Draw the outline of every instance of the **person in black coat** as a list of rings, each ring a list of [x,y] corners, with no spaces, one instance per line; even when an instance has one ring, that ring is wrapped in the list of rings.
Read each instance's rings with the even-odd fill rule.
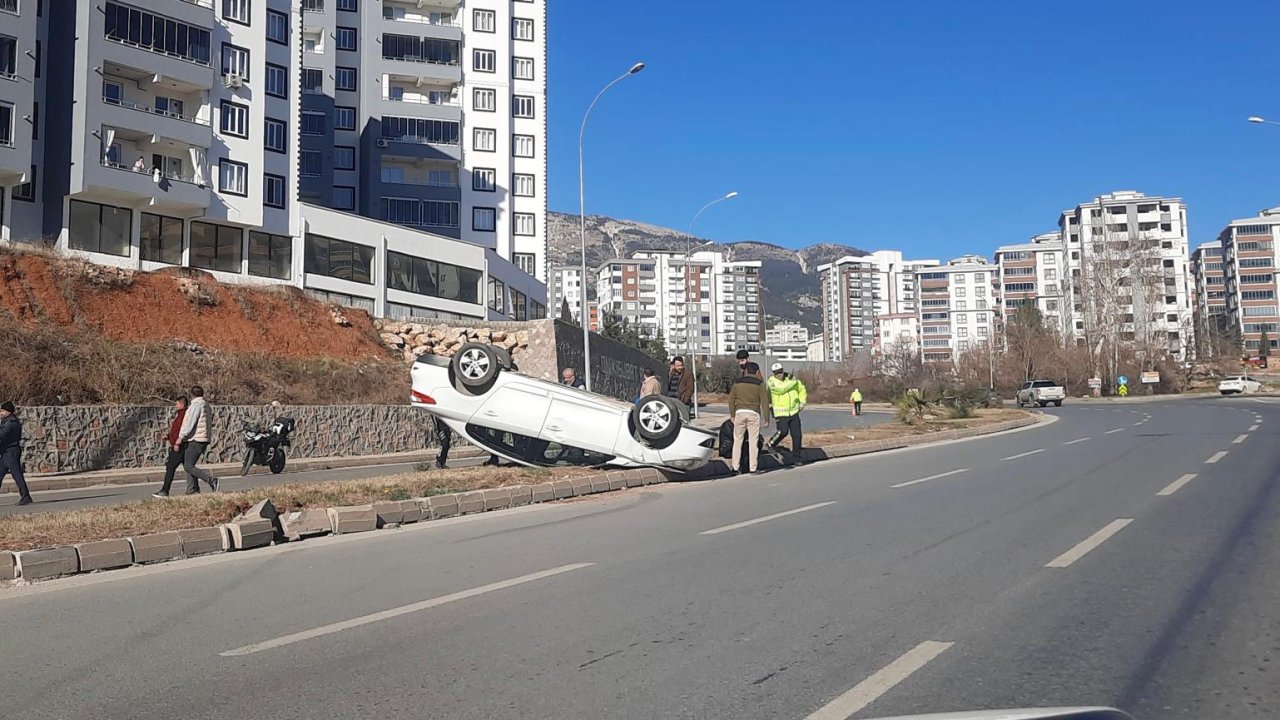
[[[21,458],[22,448],[22,425],[16,415],[16,408],[12,402],[6,401],[0,405],[0,487],[8,474],[12,473],[20,495],[17,505],[26,505],[33,503],[24,475]]]

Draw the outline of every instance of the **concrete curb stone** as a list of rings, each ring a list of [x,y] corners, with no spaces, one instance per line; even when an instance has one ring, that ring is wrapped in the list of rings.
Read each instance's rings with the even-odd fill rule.
[[[554,493],[554,499],[562,499],[574,496],[574,490],[573,483],[569,480],[557,480],[551,482]]]
[[[485,511],[508,508],[512,506],[511,495],[511,489],[508,487],[501,487],[482,490],[482,494]]]
[[[484,512],[485,508],[483,491],[475,490],[457,494],[458,508],[459,514],[472,514]]]
[[[553,483],[548,482],[534,485],[530,488],[532,497],[531,502],[536,503],[546,502],[554,500],[556,496],[555,489]]]
[[[0,551],[0,581],[8,581],[17,578],[17,561],[14,553],[7,551]]]
[[[612,491],[624,489],[627,486],[624,474],[621,470],[607,473],[608,490]]]
[[[58,547],[16,552],[19,576],[28,581],[45,579],[74,574],[80,571],[79,558],[76,548],[71,545]]]
[[[333,534],[345,534],[370,531],[377,529],[378,519],[373,505],[352,506],[330,507],[327,511],[331,524]]]
[[[576,477],[571,479],[571,487],[574,496],[581,496],[593,493],[592,476]]]
[[[404,514],[403,509],[399,501],[380,501],[372,504],[372,508],[376,518],[376,527],[397,526],[402,523]]]
[[[532,502],[532,490],[530,486],[524,485],[510,486],[511,506],[518,507],[528,505]]]
[[[327,535],[332,532],[332,523],[329,517],[327,509],[303,509],[285,513],[280,516],[282,532],[285,538],[291,541],[299,540],[309,537]]]
[[[183,556],[187,557],[224,552],[230,548],[230,543],[226,531],[221,527],[207,527],[177,531]]]
[[[133,549],[128,540],[120,539],[112,539],[78,544],[74,546],[79,559],[79,572],[86,572],[125,567],[133,564]]]
[[[460,509],[458,496],[455,494],[446,494],[442,495],[438,495],[427,498],[430,519],[441,519],[455,516],[459,514]]]
[[[230,549],[243,550],[270,545],[275,536],[274,525],[271,520],[262,518],[233,521],[222,526],[228,532]]]
[[[419,502],[412,500],[399,501],[402,513],[401,524],[411,524],[420,522],[424,516],[423,509]]]
[[[626,488],[630,488],[643,487],[645,484],[644,479],[638,475],[634,474],[629,474],[626,472],[621,473]]]
[[[182,550],[180,536],[176,531],[171,531],[127,538],[133,547],[134,563],[143,564],[179,559],[182,555]]]
[[[607,492],[611,489],[609,477],[610,474],[606,473],[597,475],[590,476],[592,492],[594,493],[601,492]]]

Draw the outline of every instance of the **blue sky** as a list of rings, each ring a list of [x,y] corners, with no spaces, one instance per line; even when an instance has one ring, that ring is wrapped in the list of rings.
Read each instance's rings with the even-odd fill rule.
[[[597,0],[549,1],[550,209],[577,213],[577,135],[582,113],[598,89],[639,59],[649,67],[610,90],[593,114],[587,132],[587,211],[684,229],[700,205],[734,188],[742,195],[705,213],[694,232],[720,240],[760,240],[788,246],[841,241],[864,249],[897,248],[917,258],[990,251],[1055,228],[1058,211],[1115,188],[1180,196],[1188,202],[1191,246],[1214,238],[1225,222],[1280,203],[1280,127],[1245,123],[1252,113],[1280,120],[1280,3],[1270,0],[1132,2],[999,0],[832,0],[808,3],[696,0],[661,4]]]

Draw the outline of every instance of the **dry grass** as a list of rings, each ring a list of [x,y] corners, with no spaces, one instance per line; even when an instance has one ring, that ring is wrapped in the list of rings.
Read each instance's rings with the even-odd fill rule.
[[[1002,409],[977,409],[973,418],[951,420],[947,419],[932,420],[914,425],[907,425],[896,423],[877,425],[864,428],[848,428],[810,433],[805,433],[804,444],[811,447],[816,447],[872,440],[885,440],[911,436],[925,435],[942,431],[984,426],[1026,417],[1028,413],[1022,410]]]
[[[269,499],[282,512],[294,509],[355,505],[522,484],[533,484],[595,472],[585,468],[563,468],[552,471],[519,467],[480,467],[453,470],[410,473],[369,480],[290,484],[264,487],[240,492],[178,497],[81,510],[0,517],[0,550],[17,551],[168,531],[212,526],[227,522],[262,499]]]

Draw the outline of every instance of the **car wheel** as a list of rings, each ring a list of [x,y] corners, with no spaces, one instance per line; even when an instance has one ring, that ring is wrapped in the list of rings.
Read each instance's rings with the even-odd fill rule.
[[[1045,401],[1039,401],[1038,403],[1039,407],[1043,408],[1047,406],[1049,402]]]
[[[1056,407],[1061,407],[1064,401],[1060,400],[1056,400],[1058,401],[1054,401],[1055,408]]]
[[[499,347],[491,346],[493,351],[498,358],[500,369],[509,370],[513,367],[513,361],[511,355],[506,349]]]
[[[469,391],[477,393],[490,384],[500,369],[500,360],[494,349],[490,346],[477,343],[467,343],[460,347],[451,360],[452,369],[456,378]]]
[[[670,398],[659,395],[650,395],[641,399],[631,410],[631,423],[637,435],[648,446],[660,449],[670,444],[678,434],[683,424],[678,406]]]

